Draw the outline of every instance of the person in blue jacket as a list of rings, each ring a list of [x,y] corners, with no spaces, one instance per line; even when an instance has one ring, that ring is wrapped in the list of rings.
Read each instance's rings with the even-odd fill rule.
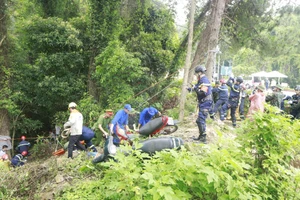
[[[199,110],[198,115],[196,122],[199,130],[199,136],[192,139],[205,143],[206,143],[206,120],[208,116],[212,106],[213,101],[212,94],[212,88],[209,79],[205,76],[206,68],[200,65],[195,68],[195,74],[197,75],[198,81],[196,85],[192,88],[187,89],[190,91],[192,90],[196,92],[197,96]]]
[[[31,142],[26,141],[26,137],[24,136],[22,136],[21,139],[22,140],[18,145],[16,148],[17,153],[21,154],[24,150],[25,151],[29,153],[29,149],[31,144],[29,143]]]
[[[223,79],[221,79],[220,82],[221,85],[212,89],[212,92],[218,93],[219,98],[218,99],[215,104],[213,110],[212,108],[211,116],[215,116],[215,115],[218,111],[221,106],[227,103],[228,99],[228,88],[226,84],[226,81]]]
[[[16,167],[24,165],[26,161],[25,157],[28,153],[27,151],[23,151],[22,153],[17,154],[11,159],[11,163],[13,167]]]
[[[160,116],[162,114],[155,108],[150,106],[150,107],[145,108],[140,114],[138,128],[136,129],[138,129],[148,123],[156,114]]]
[[[228,109],[230,109],[231,118],[233,127],[236,127],[236,118],[235,113],[239,103],[240,93],[240,84],[244,82],[243,81],[242,77],[237,77],[235,80],[233,76],[231,77],[230,77],[226,84],[230,87],[230,91],[228,103],[224,104],[221,109],[221,119],[222,121],[225,120],[225,115]]]
[[[81,141],[83,140],[88,148],[90,148],[93,152],[97,152],[97,150],[95,146],[93,145],[91,140],[95,137],[95,133],[92,131],[93,130],[85,126],[83,126],[82,131],[82,135],[81,135],[79,140]]]
[[[113,143],[117,146],[119,146],[121,140],[119,139],[126,139],[128,138],[126,134],[126,133],[129,129],[128,124],[128,115],[132,109],[130,104],[126,104],[124,107],[124,109],[119,110],[115,115],[112,121],[111,120],[110,129],[111,133],[113,133],[113,138],[114,136]]]

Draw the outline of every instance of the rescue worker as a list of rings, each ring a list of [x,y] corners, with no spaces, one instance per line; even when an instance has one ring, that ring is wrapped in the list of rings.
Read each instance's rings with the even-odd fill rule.
[[[222,108],[222,105],[226,104],[228,100],[228,88],[226,84],[226,81],[223,79],[221,79],[220,82],[221,85],[214,88],[212,90],[213,93],[218,93],[219,98],[218,99],[215,104],[213,109],[212,110],[211,116],[215,116],[215,115],[218,111],[221,106]]]
[[[241,120],[244,120],[245,118],[245,114],[244,116],[245,110],[244,112],[245,108],[245,100],[247,95],[246,92],[246,86],[243,84],[241,84],[240,87],[240,98],[239,111],[239,115]]]
[[[24,165],[26,161],[27,152],[26,151],[22,151],[24,152],[17,154],[12,158],[11,163],[13,167],[16,167]]]
[[[116,114],[111,122],[110,126],[110,130],[112,134],[113,132],[113,143],[117,146],[119,146],[121,139],[127,139],[128,137],[126,133],[129,131],[128,122],[128,115],[132,109],[130,104],[126,104],[124,107],[124,109],[119,110]]]
[[[82,141],[84,141],[87,147],[91,149],[93,152],[97,152],[97,150],[94,145],[93,145],[91,140],[95,137],[95,133],[89,128],[85,126],[83,126],[82,131],[82,135],[81,135],[79,140]]]
[[[31,144],[29,143],[31,142],[26,141],[26,137],[25,136],[21,136],[21,141],[16,148],[17,153],[23,153],[21,152],[25,151],[29,153],[29,149]]]
[[[221,107],[221,117],[220,117],[222,121],[225,120],[225,115],[228,109],[230,109],[230,113],[233,127],[236,127],[236,118],[235,113],[239,103],[240,91],[240,84],[244,82],[243,81],[242,77],[238,77],[237,76],[236,81],[232,75],[226,83],[230,88],[230,91],[229,98],[228,102]]]
[[[95,143],[94,141],[95,146],[99,146],[103,137],[108,138],[109,134],[109,125],[112,119],[113,113],[114,112],[110,109],[106,109],[108,110],[105,110],[105,113],[100,115],[96,123],[94,125],[92,130],[96,130],[96,140]],[[100,130],[97,130],[96,129],[98,128]]]
[[[266,96],[266,102],[269,102],[270,104],[271,105],[277,107],[282,110],[284,110],[283,98],[285,97],[285,96],[282,91],[283,88],[279,85],[276,85],[273,89],[273,93],[269,95]]]
[[[148,107],[144,109],[143,110],[140,114],[139,121],[137,129],[137,130],[141,129],[139,128],[143,126],[146,124],[156,115],[160,116],[161,114],[156,108],[149,106],[151,107]]]
[[[199,109],[198,116],[196,120],[196,123],[198,127],[199,131],[199,136],[192,139],[205,143],[206,143],[206,120],[208,116],[212,106],[213,101],[212,96],[212,88],[209,80],[205,75],[206,69],[204,66],[200,65],[195,67],[195,71],[196,77],[197,75],[198,80],[197,84],[192,88],[188,88],[189,91],[195,91],[197,95],[198,105]]]
[[[86,148],[81,144],[79,139],[82,134],[83,118],[82,114],[76,109],[77,105],[76,103],[72,102],[68,105],[69,112],[70,110],[70,115],[68,120],[64,125],[64,127],[65,129],[70,128],[70,132],[68,148],[68,158],[73,158],[73,152],[74,144],[76,144],[76,147],[82,150],[86,150]]]
[[[300,119],[300,85],[297,85],[295,89],[296,95],[295,93],[292,97],[291,104],[291,115],[292,115],[294,119]]]

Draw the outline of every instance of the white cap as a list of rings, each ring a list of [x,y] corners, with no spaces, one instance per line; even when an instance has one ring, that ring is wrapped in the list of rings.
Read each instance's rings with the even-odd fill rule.
[[[76,103],[73,102],[69,103],[68,109],[69,108],[76,107],[78,105]]]

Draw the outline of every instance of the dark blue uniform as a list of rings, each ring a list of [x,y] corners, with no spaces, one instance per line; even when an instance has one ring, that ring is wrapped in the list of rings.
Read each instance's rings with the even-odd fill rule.
[[[300,119],[300,95],[298,94],[294,94],[292,97],[292,101],[293,103],[291,107],[291,115],[296,119]]]
[[[230,78],[227,82],[226,84],[230,87],[230,93],[228,103],[224,104],[221,109],[221,118],[222,122],[225,118],[225,115],[228,109],[230,109],[231,113],[231,117],[232,123],[235,128],[236,124],[236,118],[235,113],[239,103],[240,88],[240,84],[238,83],[234,83],[234,79],[232,78]]]
[[[29,153],[30,142],[29,142],[25,140],[24,140],[20,142],[16,148],[18,154],[19,152],[20,154],[24,151],[27,151],[25,152]]]
[[[209,114],[213,102],[212,95],[212,88],[210,82],[206,76],[202,76],[198,81],[194,88],[194,92],[195,90],[197,94],[198,105],[199,109],[198,116],[196,122],[199,130],[200,136],[201,138],[201,136],[205,138],[206,136],[205,131],[206,133],[206,120]],[[207,91],[207,92],[202,91],[201,93],[197,92],[201,86],[205,86],[208,88]]]
[[[11,163],[13,166],[14,167],[21,166],[25,164],[24,159],[23,161],[24,158],[22,154],[18,154],[16,155],[12,158]]]
[[[220,106],[225,105],[223,104],[227,103],[228,99],[228,88],[226,84],[222,84],[222,85],[216,88],[214,88],[213,87],[212,92],[214,92],[218,93],[219,98],[218,99],[214,106],[214,107],[212,111],[213,116],[218,110]]]
[[[95,133],[89,128],[85,126],[83,126],[82,131],[82,135],[81,135],[79,140],[81,141],[84,140],[87,146],[88,147],[94,151],[92,152],[97,152],[97,150],[93,144],[92,144],[91,140],[95,137]]]

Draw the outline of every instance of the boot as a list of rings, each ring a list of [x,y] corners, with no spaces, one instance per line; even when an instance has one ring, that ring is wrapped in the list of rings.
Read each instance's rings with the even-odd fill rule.
[[[206,138],[206,134],[201,134],[203,135],[199,135],[197,138],[193,138],[193,140],[202,142],[202,143],[206,144],[207,143]]]
[[[245,116],[244,115],[240,115],[240,119],[243,120],[245,120]]]

